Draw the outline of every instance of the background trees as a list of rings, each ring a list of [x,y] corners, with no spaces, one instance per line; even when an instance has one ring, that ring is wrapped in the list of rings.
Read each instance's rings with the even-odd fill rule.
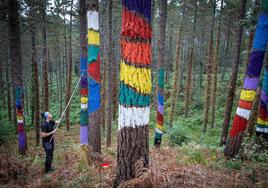
[[[147,168],[149,164],[148,152],[161,138],[163,146],[159,151],[178,146],[189,147],[200,145],[214,154],[211,146],[218,149],[219,139],[222,145],[226,143],[230,123],[236,124],[236,104],[240,109],[244,101],[237,103],[240,91],[243,87],[245,70],[250,62],[250,57],[256,25],[257,15],[264,10],[259,8],[262,1],[218,0],[197,0],[141,1],[141,5],[129,0],[89,1],[63,0],[29,0],[9,1],[5,0],[0,3],[0,123],[0,144],[10,143],[18,132],[24,149],[26,141],[22,132],[26,131],[32,147],[32,137],[37,146],[40,141],[39,135],[40,111],[48,110],[57,118],[61,115],[76,82],[82,74],[80,93],[76,91],[71,106],[67,111],[60,128],[64,126],[70,130],[66,135],[74,133],[80,123],[80,143],[85,146],[92,145],[94,153],[103,151],[103,155],[116,155],[115,147],[118,146],[118,161],[117,176],[118,182],[135,177],[134,169],[136,162]],[[254,137],[250,141],[255,139],[254,127],[258,118],[264,110],[257,105],[262,100],[260,88],[255,101],[250,107],[254,108],[246,125],[248,136]],[[239,141],[234,153],[232,142],[227,144],[226,155],[233,156],[242,143],[243,147],[248,140],[242,141],[240,136],[233,140]],[[190,159],[203,154],[182,152]],[[158,113],[150,113],[149,106],[158,110]],[[163,118],[164,111],[170,115]],[[259,120],[258,126],[264,126]],[[165,98],[165,108],[162,102]],[[156,136],[154,133],[157,123]],[[107,146],[100,146],[104,142]],[[184,158],[178,155],[178,159]]]

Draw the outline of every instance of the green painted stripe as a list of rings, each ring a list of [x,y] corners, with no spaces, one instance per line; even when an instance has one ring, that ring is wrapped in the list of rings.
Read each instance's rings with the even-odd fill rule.
[[[119,102],[121,105],[128,106],[134,106],[145,107],[150,105],[150,96],[148,95],[142,95],[138,93],[133,89],[129,87],[122,82],[120,82],[120,89]]]

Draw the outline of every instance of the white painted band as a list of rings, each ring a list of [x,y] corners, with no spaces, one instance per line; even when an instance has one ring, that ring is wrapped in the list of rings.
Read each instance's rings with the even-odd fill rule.
[[[268,133],[268,127],[266,128],[264,128],[256,127],[256,131],[259,132]]]
[[[144,126],[149,124],[150,114],[150,107],[140,107],[142,108],[134,107],[124,107],[123,105],[119,105],[119,111],[118,126],[118,130],[119,130],[124,127],[131,127],[135,128],[139,126]]]
[[[163,134],[163,131],[162,131],[156,127],[155,130],[157,133],[162,134]]]
[[[85,103],[81,103],[81,109],[87,109],[88,107],[88,103],[83,104]]]
[[[88,29],[92,29],[96,31],[100,30],[99,29],[98,14],[98,12],[94,11],[88,11],[87,14],[87,23]]]
[[[247,119],[248,121],[250,114],[250,112],[252,111],[238,107],[236,111],[236,114]]]
[[[18,123],[23,123],[23,120],[17,120]]]

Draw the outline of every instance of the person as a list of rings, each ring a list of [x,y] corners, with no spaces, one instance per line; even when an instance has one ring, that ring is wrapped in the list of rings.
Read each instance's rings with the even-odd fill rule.
[[[45,112],[41,114],[41,116],[44,120],[44,121],[41,126],[41,132],[42,142],[45,152],[46,157],[45,160],[45,173],[53,172],[54,170],[51,166],[53,160],[54,144],[54,138],[53,134],[57,131],[54,128],[55,124],[58,124],[58,121],[56,121],[52,120],[52,116],[51,113],[47,112]]]

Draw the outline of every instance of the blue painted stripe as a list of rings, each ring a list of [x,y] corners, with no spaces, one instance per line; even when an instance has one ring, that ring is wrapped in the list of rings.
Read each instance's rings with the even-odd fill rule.
[[[87,57],[80,57],[80,73],[81,75],[83,71],[87,71]]]
[[[259,16],[257,27],[255,33],[254,41],[253,44],[253,48],[254,50],[258,50],[265,51],[268,40],[268,13],[267,13]]]
[[[164,96],[161,95],[159,91],[158,94],[158,102],[159,104],[164,106]]]
[[[100,94],[101,88],[99,83],[97,83],[94,79],[90,78],[88,79],[89,83],[88,88],[89,92],[88,107],[88,112],[90,113],[94,112],[100,108],[100,101],[101,103]]]
[[[146,20],[150,23],[151,19],[151,0],[123,0],[122,2],[123,6],[124,6],[129,10],[139,14],[143,17],[147,19]]]

